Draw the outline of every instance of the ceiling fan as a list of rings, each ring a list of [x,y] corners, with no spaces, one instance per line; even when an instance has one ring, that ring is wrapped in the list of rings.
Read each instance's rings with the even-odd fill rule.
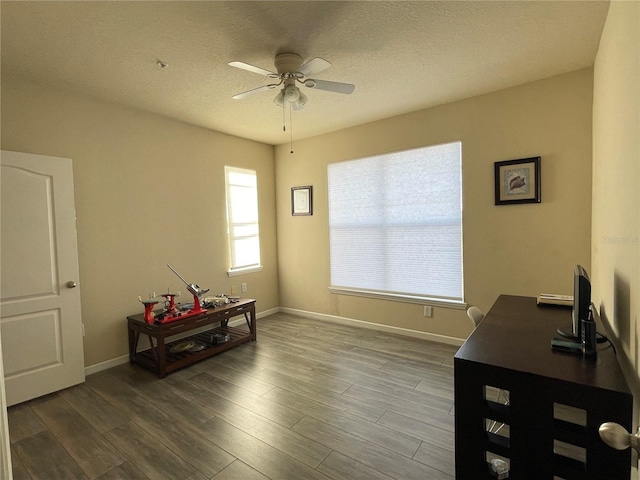
[[[294,110],[298,110],[304,107],[308,100],[307,96],[298,88],[297,82],[309,88],[344,94],[351,94],[355,89],[355,85],[351,84],[314,79],[309,77],[330,67],[332,63],[317,57],[303,64],[303,60],[300,55],[293,53],[281,53],[276,56],[274,63],[277,73],[239,61],[228,62],[231,66],[266,76],[277,81],[233,96],[232,99],[241,99],[258,92],[275,89],[281,86],[283,87],[273,101],[279,106],[284,106],[285,102],[289,102]]]

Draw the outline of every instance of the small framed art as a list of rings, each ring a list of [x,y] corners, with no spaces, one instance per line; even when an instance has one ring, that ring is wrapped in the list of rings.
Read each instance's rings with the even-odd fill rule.
[[[313,215],[312,188],[312,186],[291,187],[291,201],[292,215],[294,216]]]
[[[495,176],[495,205],[499,205],[529,203],[541,203],[541,157],[533,157],[528,158],[496,162],[494,163]]]

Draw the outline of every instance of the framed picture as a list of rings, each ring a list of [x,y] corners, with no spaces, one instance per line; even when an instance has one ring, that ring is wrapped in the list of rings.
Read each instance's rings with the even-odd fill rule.
[[[291,187],[291,200],[292,216],[313,215],[312,193],[312,186]]]
[[[495,205],[499,205],[529,203],[541,203],[541,157],[533,157],[528,158],[497,162],[494,163],[495,173]]]

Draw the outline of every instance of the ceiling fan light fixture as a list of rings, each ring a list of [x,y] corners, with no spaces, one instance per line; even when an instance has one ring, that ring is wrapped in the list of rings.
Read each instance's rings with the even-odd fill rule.
[[[287,85],[284,90],[284,95],[287,101],[293,103],[298,101],[300,97],[301,92],[300,91],[295,85]]]
[[[283,88],[274,99],[274,103],[279,107],[283,107],[285,98],[284,88]]]
[[[298,90],[299,92],[299,97],[296,103],[298,108],[301,108],[305,106],[308,101],[308,98],[302,91]]]

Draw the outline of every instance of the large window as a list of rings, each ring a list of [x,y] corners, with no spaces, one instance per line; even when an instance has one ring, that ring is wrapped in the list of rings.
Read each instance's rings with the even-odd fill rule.
[[[260,269],[260,250],[257,191],[257,178],[256,171],[225,166],[225,176],[229,255],[229,275]]]
[[[455,142],[360,159],[329,164],[328,173],[331,291],[338,293],[379,296],[418,302],[430,300],[459,305],[463,301],[462,248],[461,151],[461,142]]]

